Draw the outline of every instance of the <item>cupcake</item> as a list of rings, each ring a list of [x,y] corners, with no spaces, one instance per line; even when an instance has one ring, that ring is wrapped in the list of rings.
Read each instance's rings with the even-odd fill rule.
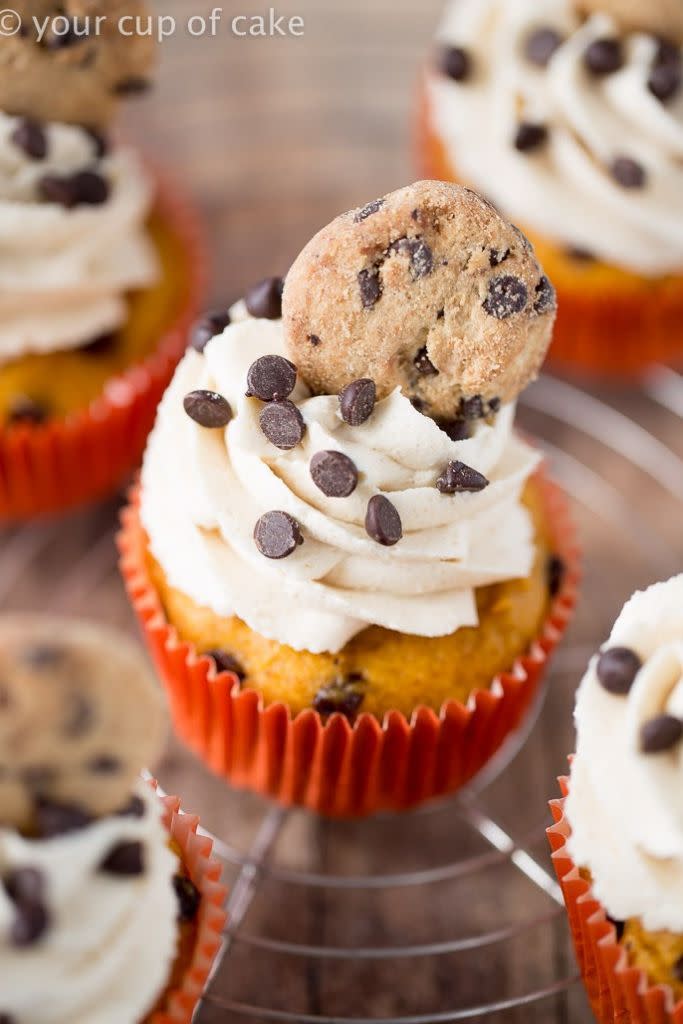
[[[136,650],[119,634],[68,620],[13,616],[0,620],[0,971],[0,1020],[7,1024],[188,1024],[219,945],[224,921],[220,866],[209,858],[211,844],[196,835],[197,820],[180,814],[178,800],[160,797],[137,776],[144,762],[158,755],[165,732],[165,715],[160,693]]]
[[[435,61],[427,74],[419,123],[420,162],[429,175],[468,184],[482,192],[527,233],[558,292],[559,314],[550,358],[557,366],[609,375],[635,375],[656,361],[683,362],[683,12],[677,0],[543,0],[451,0],[439,32]]]
[[[683,574],[634,595],[619,615],[608,642],[592,660],[578,692],[576,709],[577,751],[572,761],[570,779],[562,780],[564,799],[552,803],[556,824],[549,832],[555,867],[563,890],[577,955],[595,1014],[600,1022],[679,1022],[683,1017],[683,740]]]
[[[147,169],[134,151],[112,140],[109,129],[119,98],[143,88],[154,56],[149,36],[126,37],[118,29],[118,16],[133,17],[143,9],[135,0],[100,0],[88,5],[91,22],[97,14],[104,27],[87,35],[82,3],[68,3],[40,42],[36,36],[35,4],[22,4],[26,33],[3,39],[0,61],[0,519],[24,518],[100,497],[116,488],[139,459],[159,400],[183,348],[183,338],[195,314],[204,270],[192,214],[161,179]],[[60,34],[71,19],[72,35]]]
[[[305,247],[285,279],[263,281],[229,311],[229,324],[207,343],[207,329],[195,338],[161,404],[121,539],[124,576],[168,693],[179,734],[223,776],[282,800],[340,816],[403,807],[458,789],[482,768],[521,722],[538,689],[543,667],[570,614],[576,562],[562,498],[540,472],[540,453],[514,434],[515,399],[541,365],[555,317],[554,292],[522,234],[473,193],[459,186],[422,181],[337,218]]]

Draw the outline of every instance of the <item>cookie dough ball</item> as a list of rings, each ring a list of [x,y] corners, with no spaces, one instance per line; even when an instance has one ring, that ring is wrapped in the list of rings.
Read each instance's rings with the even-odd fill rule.
[[[0,109],[9,114],[41,120],[73,123],[93,128],[104,128],[111,119],[121,98],[145,87],[154,58],[155,45],[151,36],[138,34],[127,36],[120,31],[120,19],[127,16],[147,18],[147,9],[140,0],[50,0],[15,0],[11,7],[22,17],[23,33],[4,38],[0,44]],[[48,30],[39,41],[35,25],[43,26],[47,18],[49,25],[62,26],[65,18],[74,29],[66,35]],[[130,19],[124,22],[125,31],[134,32],[134,24]],[[81,35],[87,25],[90,34]],[[101,18],[98,30],[95,20]]]
[[[163,697],[137,648],[119,633],[76,621],[28,616],[9,616],[0,620],[0,825],[32,830],[38,805],[48,803],[96,816],[120,811],[130,801],[132,785],[142,768],[158,756],[167,730]]]
[[[613,0],[577,0],[577,5],[581,12],[586,14],[603,13],[612,16],[624,29],[641,31],[661,37],[683,42],[683,3],[679,0]]]
[[[380,399],[398,386],[426,414],[441,420],[463,418],[463,409],[474,406],[485,411],[515,398],[538,373],[550,341],[556,308],[554,289],[542,271],[526,238],[474,192],[453,184],[423,181],[388,195],[331,222],[304,249],[287,275],[283,298],[283,315],[287,348],[303,377],[315,393],[335,394],[357,378],[373,378]]]

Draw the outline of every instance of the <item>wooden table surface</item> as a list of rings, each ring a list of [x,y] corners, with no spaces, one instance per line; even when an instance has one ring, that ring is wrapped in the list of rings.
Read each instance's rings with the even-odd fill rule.
[[[186,806],[201,813],[204,823],[240,853],[265,858],[266,868],[251,873],[228,867],[235,935],[199,1020],[201,1024],[255,1020],[248,1006],[335,1019],[423,1015],[428,1020],[549,988],[576,973],[563,915],[544,889],[551,877],[543,830],[549,821],[546,804],[573,744],[571,717],[573,692],[591,651],[605,638],[615,614],[633,589],[682,568],[683,548],[680,526],[683,471],[680,420],[643,392],[588,397],[549,379],[530,391],[521,422],[548,443],[555,472],[570,492],[587,559],[582,608],[549,680],[548,698],[535,730],[516,760],[470,802],[458,801],[422,813],[355,824],[331,824],[302,813],[279,814],[251,796],[228,791],[173,742],[158,772],[165,788],[181,792]],[[283,0],[277,11],[305,18],[304,38],[237,39],[225,28],[230,16],[268,11],[254,0],[232,0],[218,38],[191,38],[183,25],[191,14],[206,14],[211,6],[197,0],[163,0],[156,9],[179,19],[179,31],[162,45],[157,90],[128,113],[125,131],[193,193],[204,221],[213,264],[211,299],[227,303],[258,277],[284,272],[308,236],[335,215],[411,180],[410,133],[415,84],[438,16],[439,0],[408,3],[395,0]],[[54,522],[5,531],[0,541],[0,599],[6,608],[60,609],[134,628],[116,572],[113,537],[117,501]],[[460,1018],[520,1024],[586,1024],[591,1018],[580,985],[527,1006]],[[470,867],[391,886],[303,885],[301,872],[362,878],[465,863]],[[411,951],[394,947],[458,942],[461,948]],[[309,945],[309,951],[269,947],[264,940]],[[476,936],[501,930],[496,940],[477,947]],[[337,956],[315,955],[319,946],[341,949]],[[377,958],[367,952],[391,946],[394,955]],[[623,414],[635,419],[644,429],[630,428]],[[505,842],[521,844],[513,858]]]

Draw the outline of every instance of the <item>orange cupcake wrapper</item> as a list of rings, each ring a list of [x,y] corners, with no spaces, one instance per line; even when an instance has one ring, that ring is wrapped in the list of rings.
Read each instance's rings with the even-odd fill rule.
[[[602,904],[596,899],[590,882],[582,877],[567,848],[571,827],[565,815],[564,805],[569,788],[569,779],[563,776],[559,781],[563,798],[549,802],[555,824],[547,830],[555,870],[563,893],[576,954],[591,1006],[599,1024],[683,1024],[683,999],[676,1003],[672,989],[668,986],[651,984],[645,971],[629,965],[628,954],[618,941],[616,929]]]
[[[556,524],[554,543],[568,570],[538,638],[525,655],[517,659],[511,671],[500,674],[487,689],[472,693],[466,705],[453,699],[444,704],[439,714],[425,707],[416,708],[409,722],[398,710],[387,713],[382,723],[369,713],[361,714],[352,726],[341,714],[332,715],[326,723],[313,708],[294,715],[282,702],[265,706],[256,690],[240,690],[238,678],[226,672],[217,673],[214,662],[181,639],[166,617],[146,564],[147,539],[139,518],[139,491],[133,489],[129,507],[124,511],[118,540],[123,578],[156,668],[168,694],[173,721],[178,735],[214,772],[236,786],[250,789],[286,805],[298,805],[331,817],[359,817],[382,810],[404,810],[431,799],[457,792],[487,764],[521,723],[538,694],[546,665],[569,621],[576,601],[579,555],[565,499],[560,489],[539,474],[549,522]]]
[[[155,1011],[146,1019],[145,1024],[190,1024],[195,1009],[202,995],[217,954],[223,942],[223,932],[227,918],[225,907],[227,891],[221,883],[221,864],[211,856],[213,843],[209,838],[198,834],[199,819],[195,816],[181,813],[179,798],[165,795],[161,800],[164,807],[163,824],[180,849],[183,865],[202,896],[198,919],[198,931],[191,961],[183,975],[180,984],[167,992],[164,997],[164,1009]],[[155,791],[158,785],[154,779],[149,783]]]
[[[548,356],[548,364],[558,369],[626,379],[636,378],[655,363],[683,364],[683,275],[651,280],[636,292],[620,289],[602,289],[587,295],[579,281],[574,289],[562,281],[554,279],[558,297],[558,314],[552,343]],[[414,132],[417,166],[422,177],[457,182],[461,180],[441,140],[433,129],[425,79],[420,86]]]
[[[156,209],[171,227],[186,251],[190,270],[185,299],[175,319],[151,355],[108,382],[104,391],[88,408],[63,418],[56,418],[40,425],[23,424],[0,429],[0,522],[22,520],[63,511],[74,506],[102,498],[115,491],[140,461],[147,437],[153,425],[157,406],[186,347],[188,331],[200,308],[208,277],[205,249],[197,216],[186,200],[158,173]]]

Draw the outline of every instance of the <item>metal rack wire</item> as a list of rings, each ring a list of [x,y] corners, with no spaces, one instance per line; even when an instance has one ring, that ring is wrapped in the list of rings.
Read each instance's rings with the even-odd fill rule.
[[[531,719],[490,770],[455,800],[416,811],[403,817],[407,837],[429,832],[437,816],[453,842],[446,847],[453,855],[439,863],[353,872],[292,864],[281,855],[280,842],[299,812],[262,804],[257,809],[258,828],[243,850],[214,835],[215,851],[225,864],[230,883],[229,918],[222,947],[195,1019],[198,1024],[254,1020],[328,1024],[441,1024],[468,1020],[507,1021],[545,1020],[568,1021],[568,995],[575,992],[581,1020],[588,1020],[570,953],[558,958],[536,933],[564,935],[562,897],[548,862],[544,832],[548,822],[543,801],[531,811],[535,821],[518,836],[506,816],[490,808],[488,795],[498,775],[518,751],[532,725]],[[683,437],[679,451],[674,450],[683,411],[683,377],[663,367],[650,373],[635,400],[647,403],[659,430],[649,429],[630,418],[614,395],[605,401],[560,380],[545,376],[526,394],[521,412],[538,435],[554,439],[546,447],[556,476],[587,514],[601,520],[609,533],[619,530],[623,552],[638,559],[637,579],[643,583],[672,572],[683,563],[683,538],[677,544],[675,531],[646,528],[645,518],[592,456],[600,448],[653,484],[662,509],[672,515],[683,503]],[[395,1002],[380,1016],[330,1010],[323,997],[301,1010],[277,1002],[267,982],[254,994],[241,994],[230,985],[246,958],[264,958],[265,964],[285,959],[294,975],[309,976],[319,970],[380,969],[394,963],[398,972],[410,964],[475,955],[486,962],[497,948],[510,944],[522,952],[533,940],[551,962],[548,977],[530,972],[523,990],[515,992],[482,979],[464,1004],[403,1013]],[[429,891],[433,902],[449,904],[448,886],[465,885],[468,892],[490,891],[498,901],[512,876],[524,884],[523,912],[510,921],[467,919],[457,937],[413,937],[400,931],[364,941],[360,937],[304,940],[293,918],[288,930],[263,928],[263,912],[251,919],[255,903],[287,897],[289,907],[304,895],[328,899],[413,898]],[[110,521],[106,521],[49,596],[49,606],[80,612],[114,565]],[[0,604],[8,605],[17,582],[59,537],[60,523],[50,523],[7,531],[0,552]],[[603,637],[591,615],[582,633],[560,652],[555,671],[576,682],[592,649]],[[304,826],[317,842],[373,843],[359,824],[350,835],[337,825],[305,819]],[[570,713],[572,688],[552,685],[552,689]],[[542,779],[538,792],[552,797],[552,777]],[[570,431],[572,443],[564,443],[563,431]]]

